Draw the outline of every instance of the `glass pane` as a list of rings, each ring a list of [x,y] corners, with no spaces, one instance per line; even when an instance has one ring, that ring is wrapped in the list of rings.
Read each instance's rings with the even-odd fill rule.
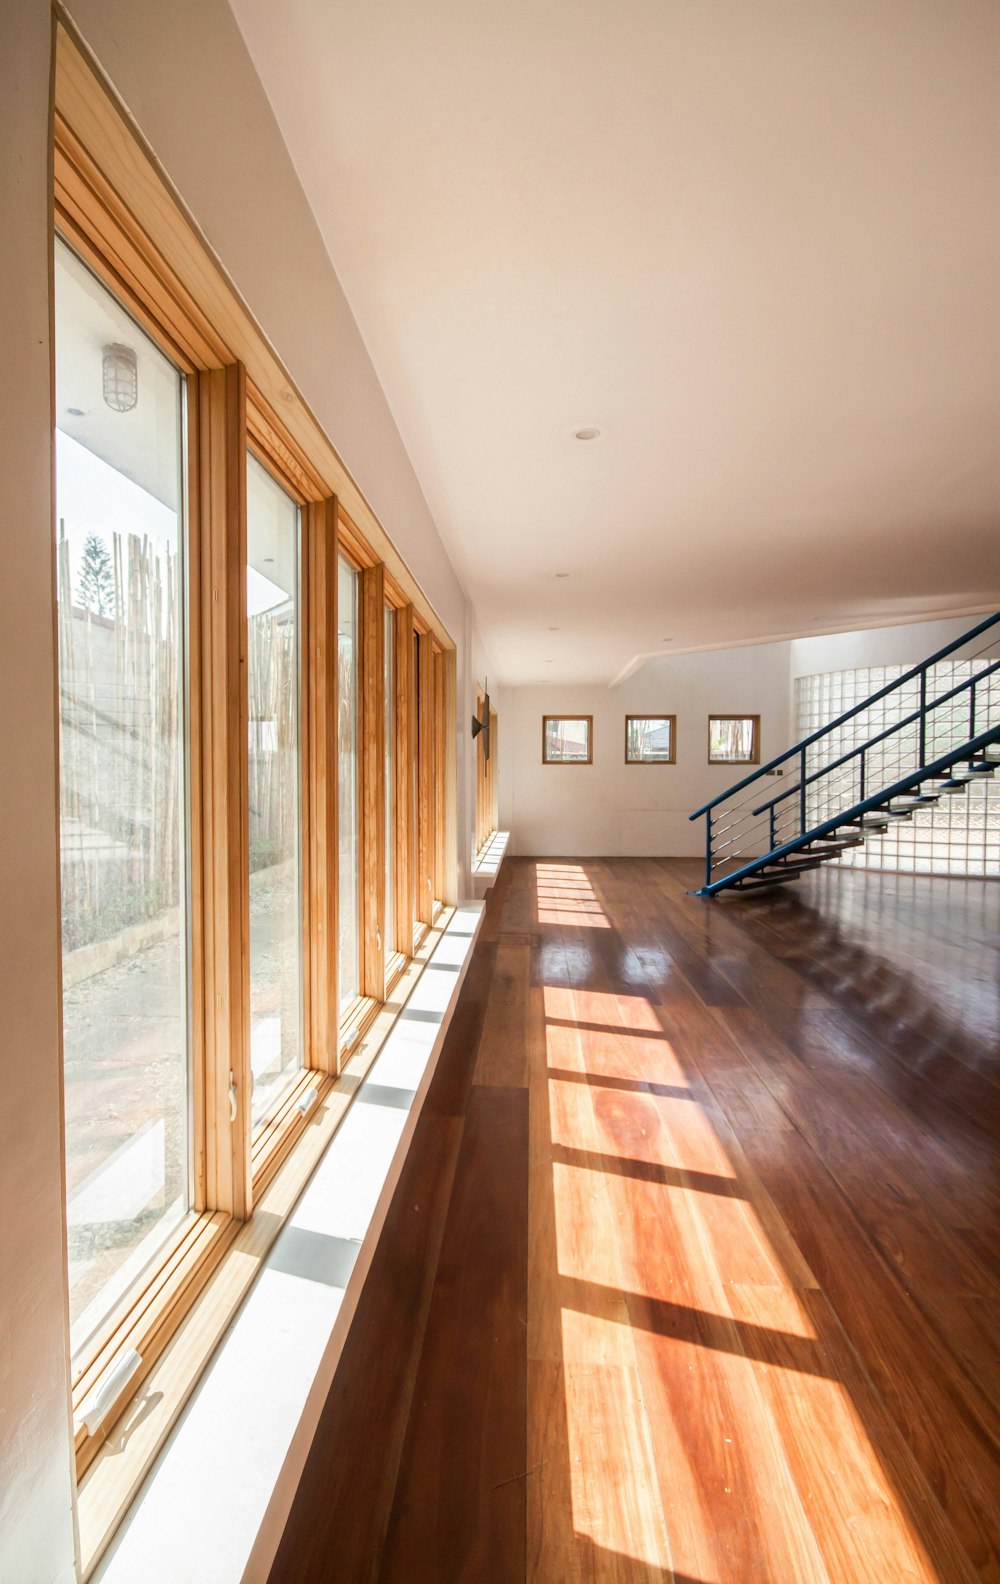
[[[76,1356],[181,1221],[190,1204],[190,1173],[184,736],[182,714],[184,668],[183,377],[65,245],[57,241],[55,258],[57,577],[60,719],[60,836],[63,966],[63,1039],[70,1307],[73,1351]]]
[[[340,1009],[341,1015],[360,994],[359,913],[358,744],[358,573],[344,557],[340,557],[338,575],[338,733],[339,755],[338,793],[339,854],[339,967]]]
[[[395,791],[395,689],[394,666],[395,613],[392,607],[386,606],[385,613],[384,649],[385,725],[385,822],[385,910],[384,961],[396,950],[395,926],[395,832],[394,813]]]
[[[411,675],[416,696],[413,712],[414,728],[411,739],[410,792],[410,812],[411,824],[410,847],[411,856],[410,875],[411,938],[415,950],[423,933],[424,927],[419,918],[419,883],[420,851],[419,828],[419,779],[421,712],[419,707],[420,651],[420,636],[414,631],[412,637],[412,666]]]
[[[545,722],[545,761],[558,763],[587,762],[590,757],[590,723],[586,717],[569,717],[565,718],[548,718]]]
[[[627,721],[627,757],[630,762],[670,762],[673,756],[672,733],[672,722],[670,717],[630,717]]]
[[[750,762],[754,756],[754,717],[710,717],[710,746],[709,755],[711,759],[727,762]]]
[[[300,886],[301,823],[299,785],[300,729],[299,694],[299,508],[255,458],[247,455],[247,615],[249,858],[251,1064],[253,1072],[252,1126],[257,1129],[275,1111],[302,1066],[302,944]]]

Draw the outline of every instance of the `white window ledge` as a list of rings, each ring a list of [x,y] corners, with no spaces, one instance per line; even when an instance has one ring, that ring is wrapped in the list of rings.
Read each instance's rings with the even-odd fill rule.
[[[458,906],[337,1130],[93,1578],[106,1584],[254,1584],[267,1578],[423,1101],[430,1082],[482,920],[482,903],[474,901]]]
[[[478,854],[473,865],[473,874],[474,888],[477,896],[482,896],[495,881],[508,846],[511,834],[507,831],[495,831]]]

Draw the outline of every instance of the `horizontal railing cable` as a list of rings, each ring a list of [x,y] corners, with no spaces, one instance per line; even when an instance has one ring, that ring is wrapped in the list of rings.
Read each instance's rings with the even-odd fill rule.
[[[715,889],[772,860],[780,866],[790,852],[816,840],[818,830],[827,835],[840,823],[860,825],[867,813],[897,796],[904,800],[899,813],[917,807],[921,775],[931,778],[934,764],[952,767],[980,741],[996,741],[1000,733],[1000,659],[997,655],[999,611],[915,666],[909,668],[689,815],[706,819],[706,890]],[[796,779],[759,804],[760,781],[788,765],[795,760]],[[886,726],[878,704],[893,697],[907,712]],[[865,740],[844,748],[844,728],[853,721],[855,731],[876,728]],[[823,743],[836,754],[828,763],[815,765],[816,747]],[[990,636],[974,651],[942,664],[988,632]],[[743,862],[742,866],[712,883],[714,872]],[[943,794],[927,797],[928,808]]]

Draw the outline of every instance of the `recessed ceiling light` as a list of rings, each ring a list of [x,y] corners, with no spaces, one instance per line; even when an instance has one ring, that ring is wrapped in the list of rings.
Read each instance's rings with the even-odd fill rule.
[[[593,441],[600,438],[601,432],[597,427],[585,427],[574,432],[574,438],[579,441],[584,442]]]

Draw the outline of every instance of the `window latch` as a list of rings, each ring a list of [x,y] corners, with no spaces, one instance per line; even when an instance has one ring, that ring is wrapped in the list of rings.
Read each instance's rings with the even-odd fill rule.
[[[377,950],[380,954],[382,950],[382,938],[381,929],[376,929],[376,940]]]
[[[228,1097],[230,1108],[230,1118],[231,1122],[235,1122],[237,1117],[237,1094],[233,1070],[231,1069],[229,1075]]]
[[[140,1366],[142,1361],[138,1352],[130,1348],[113,1363],[101,1376],[95,1389],[82,1407],[81,1418],[88,1435],[94,1435]]]

